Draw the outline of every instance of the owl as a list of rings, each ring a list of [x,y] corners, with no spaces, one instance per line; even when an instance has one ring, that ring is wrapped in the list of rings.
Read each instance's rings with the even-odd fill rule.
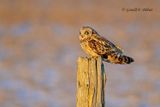
[[[111,42],[98,34],[94,29],[88,26],[85,26],[80,29],[79,40],[80,40],[80,44],[82,48],[86,53],[92,57],[96,57],[101,56],[101,57],[103,60],[104,61],[115,64],[129,64],[133,62],[134,62],[133,58],[132,58],[128,56],[124,55],[122,49]]]

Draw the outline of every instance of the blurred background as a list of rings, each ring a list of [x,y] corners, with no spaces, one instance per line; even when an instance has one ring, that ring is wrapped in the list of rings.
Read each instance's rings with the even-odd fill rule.
[[[106,97],[106,107],[160,107],[160,0],[133,0],[135,1],[127,0],[120,1],[112,0],[0,0],[0,107],[76,107],[76,79],[77,65],[76,65],[78,56],[87,56],[80,48],[78,37],[80,28],[85,25],[89,25],[96,29],[98,33],[124,49],[125,54],[132,56],[136,61],[130,65],[116,65],[105,63],[105,69],[107,74]],[[131,11],[127,12],[126,9],[139,8],[142,10],[140,11]],[[149,8],[153,11],[142,11],[143,8]]]

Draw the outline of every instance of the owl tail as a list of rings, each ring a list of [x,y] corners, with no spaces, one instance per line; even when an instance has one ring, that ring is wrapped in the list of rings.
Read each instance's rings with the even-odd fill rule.
[[[129,57],[125,55],[119,55],[119,56],[115,54],[110,54],[112,55],[108,55],[104,57],[104,61],[115,64],[129,64],[133,62],[134,62],[133,58]]]
[[[132,58],[128,56],[123,55],[118,58],[118,59],[121,65],[121,63],[124,64],[122,63],[126,64],[129,64],[133,62],[134,62],[133,58]]]

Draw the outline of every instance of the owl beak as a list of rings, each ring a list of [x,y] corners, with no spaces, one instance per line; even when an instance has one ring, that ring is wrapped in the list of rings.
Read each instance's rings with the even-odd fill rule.
[[[83,34],[82,36],[81,34],[81,38],[84,38]]]

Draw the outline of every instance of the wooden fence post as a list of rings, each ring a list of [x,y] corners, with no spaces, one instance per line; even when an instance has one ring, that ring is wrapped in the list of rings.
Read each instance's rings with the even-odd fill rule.
[[[98,57],[96,60],[95,58],[79,57],[78,60],[78,64],[77,81],[77,107],[105,107],[105,89],[106,77],[103,63],[102,62],[101,57]]]

